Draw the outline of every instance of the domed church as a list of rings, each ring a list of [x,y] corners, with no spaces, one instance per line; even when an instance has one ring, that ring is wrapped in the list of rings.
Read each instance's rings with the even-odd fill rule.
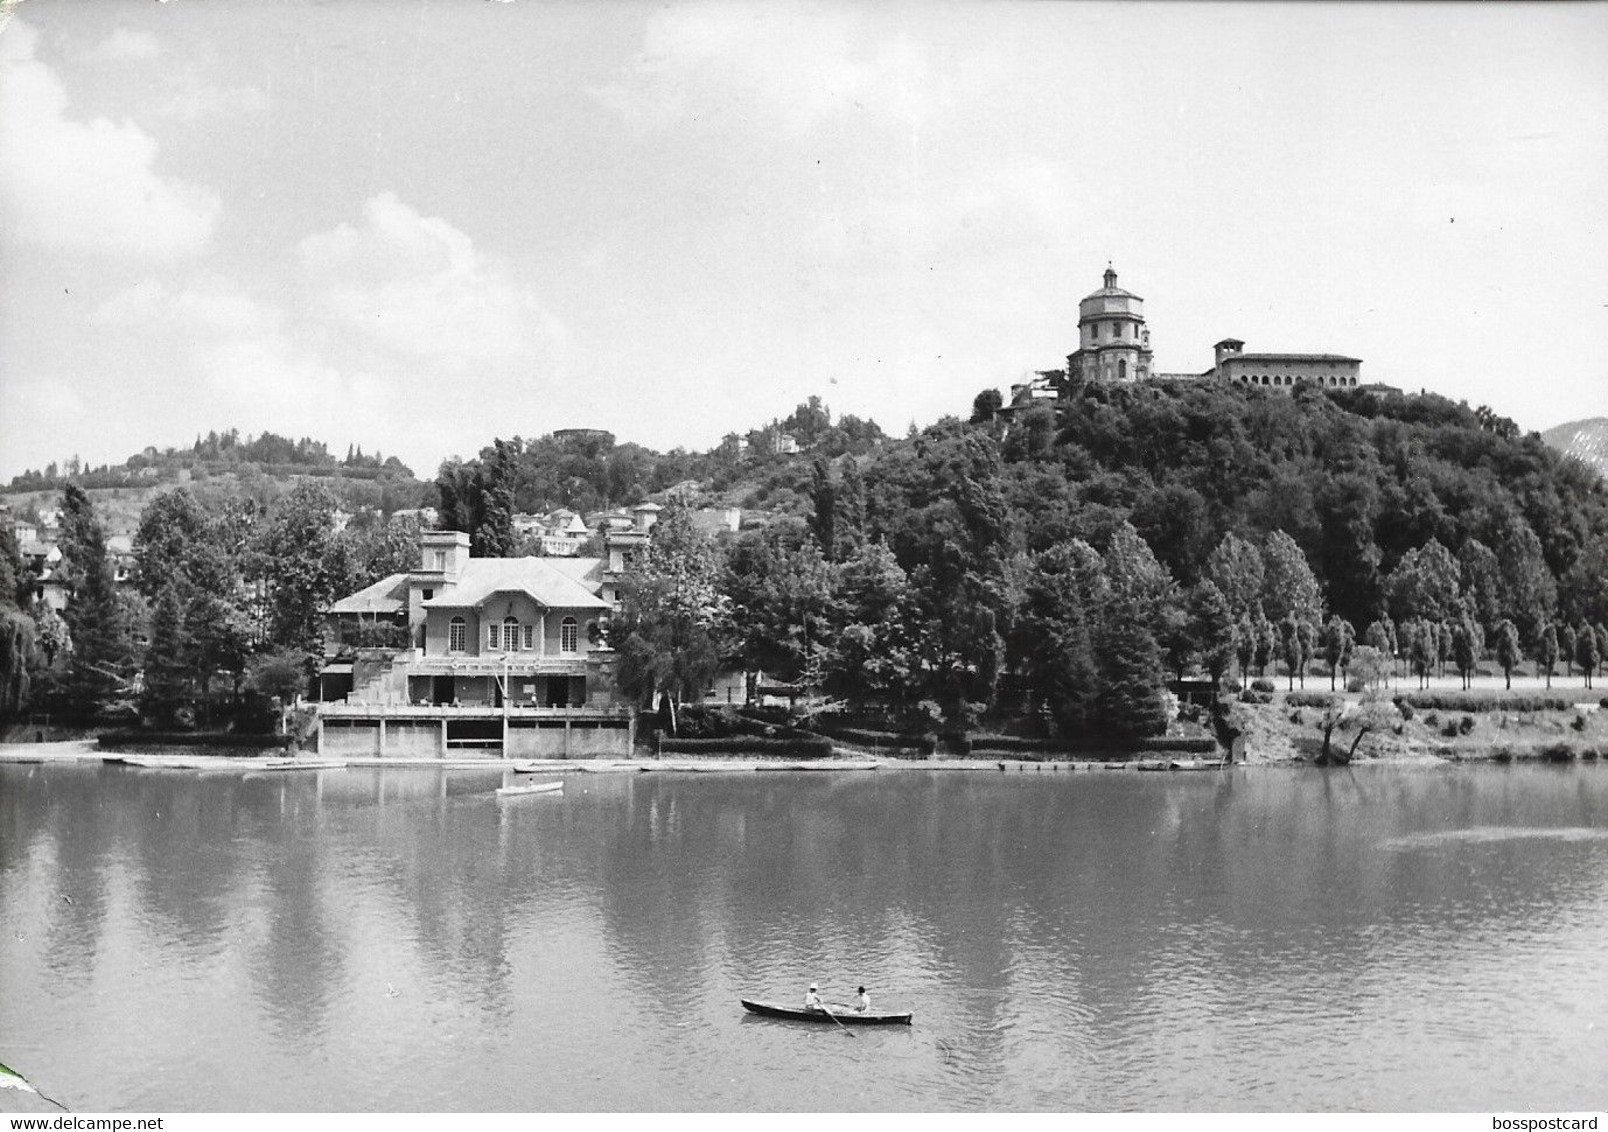
[[[1125,382],[1146,380],[1151,376],[1152,356],[1141,297],[1119,287],[1115,270],[1108,264],[1102,287],[1079,302],[1079,348],[1067,357],[1067,377],[1072,384],[1088,381]]]

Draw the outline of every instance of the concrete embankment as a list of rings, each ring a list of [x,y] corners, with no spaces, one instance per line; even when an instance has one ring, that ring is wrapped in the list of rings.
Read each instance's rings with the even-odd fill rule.
[[[126,765],[142,769],[215,773],[286,773],[342,768],[408,768],[507,773],[516,769],[544,774],[645,773],[852,772],[902,770],[1041,773],[1092,771],[1183,770],[1216,769],[1220,764],[1215,759],[1154,757],[1119,760],[1088,759],[1028,760],[999,757],[904,759],[877,758],[853,749],[840,750],[839,757],[811,760],[680,756],[668,758],[572,760],[514,760],[493,756],[456,759],[392,758],[327,759],[308,753],[290,757],[139,753],[103,750],[90,740],[57,743],[0,745],[0,763],[99,762]]]

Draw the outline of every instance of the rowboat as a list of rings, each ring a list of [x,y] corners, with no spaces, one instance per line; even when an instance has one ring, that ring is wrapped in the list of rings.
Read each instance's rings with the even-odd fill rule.
[[[562,791],[563,781],[555,781],[527,785],[499,787],[495,793],[500,797],[506,797],[536,794],[554,793]]]
[[[911,1025],[913,1013],[859,1012],[853,1007],[846,1004],[834,1003],[829,1004],[829,1011],[743,999],[739,1001],[747,1011],[764,1016],[830,1024],[835,1020],[846,1025]]]

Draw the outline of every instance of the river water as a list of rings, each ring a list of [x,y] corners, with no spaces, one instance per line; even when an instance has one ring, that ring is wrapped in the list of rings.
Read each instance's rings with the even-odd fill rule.
[[[1189,774],[922,771],[570,775],[562,795],[497,801],[501,772],[398,769],[211,775],[92,765],[0,766],[0,1058],[76,1110],[1582,1110],[1608,1105],[1608,766],[1255,769]],[[913,1027],[857,1031],[744,1016],[738,996],[797,1000],[811,979],[838,1000],[867,983],[878,1007],[914,1010]]]

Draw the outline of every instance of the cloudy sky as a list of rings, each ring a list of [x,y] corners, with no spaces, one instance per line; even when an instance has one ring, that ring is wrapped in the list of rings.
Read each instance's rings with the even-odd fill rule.
[[[657,448],[711,446],[725,432],[783,416],[810,393],[894,431],[968,409],[975,393],[1063,363],[1076,338],[1076,305],[1113,261],[1124,285],[1144,296],[1158,371],[1201,371],[1225,335],[1256,349],[1337,352],[1364,358],[1364,377],[1488,405],[1536,430],[1608,409],[1608,5],[1271,5],[1039,3],[586,3],[456,0],[28,0],[0,32],[0,477],[69,457],[117,462],[146,445],[186,445],[207,429],[269,430],[399,455],[423,475],[495,437],[590,425]]]

